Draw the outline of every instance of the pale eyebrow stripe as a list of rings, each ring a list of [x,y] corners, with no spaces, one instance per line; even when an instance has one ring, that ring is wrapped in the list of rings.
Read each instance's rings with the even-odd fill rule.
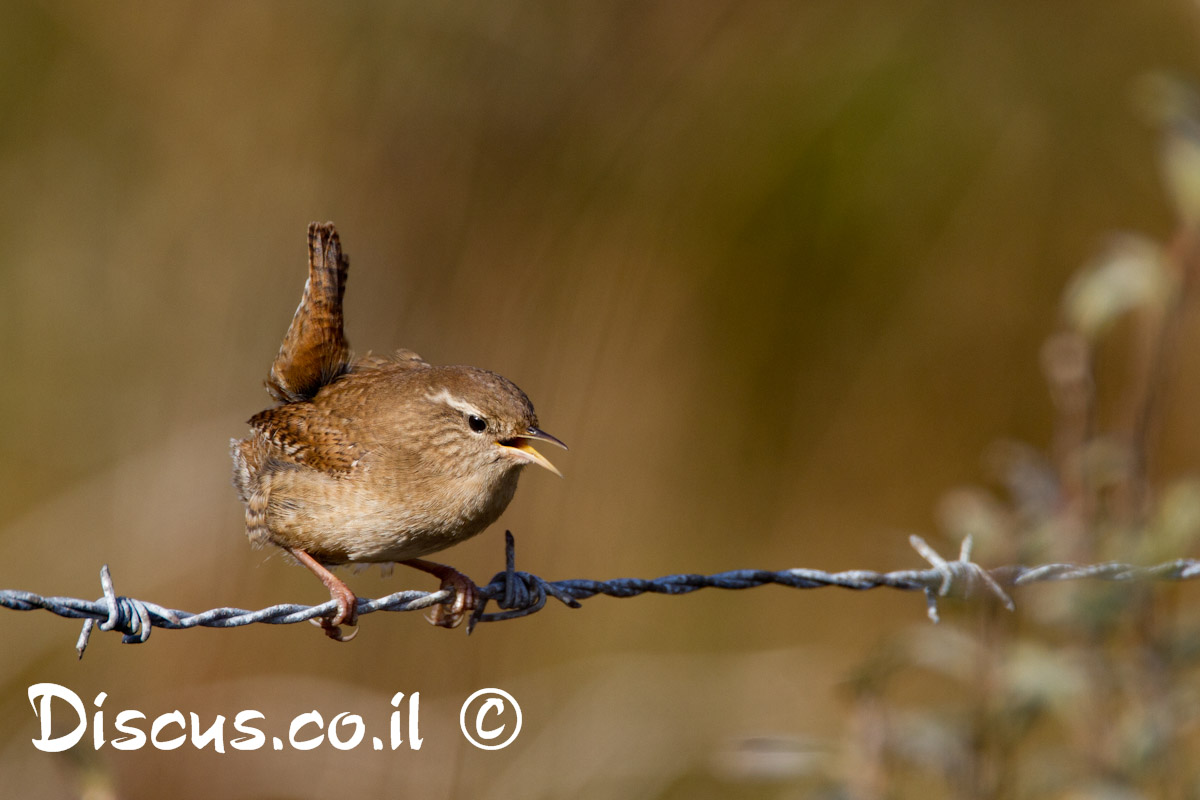
[[[433,402],[441,402],[467,415],[472,415],[484,418],[484,414],[479,409],[464,401],[451,395],[449,391],[443,388],[439,392],[435,393],[431,391],[427,393],[426,398]]]

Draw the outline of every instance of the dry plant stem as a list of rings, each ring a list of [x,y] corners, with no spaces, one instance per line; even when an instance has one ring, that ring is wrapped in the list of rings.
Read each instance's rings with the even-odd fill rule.
[[[977,634],[981,643],[974,672],[977,677],[975,692],[981,700],[974,709],[974,747],[971,767],[970,796],[983,797],[999,797],[1010,796],[1011,787],[1007,786],[1014,766],[1015,738],[1011,716],[1002,699],[1005,691],[1001,665],[1012,644],[1011,632],[1014,621],[1011,615],[999,613],[1000,607],[994,603],[987,603],[979,610]]]
[[[1141,604],[1142,610],[1136,629],[1141,639],[1135,655],[1141,658],[1140,671],[1142,678],[1131,690],[1146,713],[1146,723],[1152,730],[1151,740],[1159,742],[1171,741],[1172,732],[1183,730],[1188,722],[1186,713],[1180,713],[1170,687],[1180,685],[1182,677],[1173,666],[1170,654],[1174,613],[1174,592],[1169,592],[1155,603],[1148,598]],[[1182,787],[1171,777],[1182,774],[1179,755],[1175,747],[1162,746],[1150,755],[1146,767],[1156,788],[1155,796],[1170,800],[1185,797]]]
[[[1129,535],[1138,535],[1153,507],[1149,472],[1154,447],[1159,440],[1163,423],[1165,394],[1169,387],[1171,367],[1179,348],[1183,317],[1191,303],[1200,262],[1200,236],[1195,228],[1184,227],[1173,238],[1167,253],[1167,268],[1173,272],[1177,289],[1164,308],[1145,372],[1145,386],[1132,423],[1132,460],[1129,484]],[[1178,676],[1172,674],[1169,637],[1163,634],[1173,628],[1174,608],[1151,593],[1139,591],[1134,594],[1131,604],[1136,624],[1137,652],[1141,657],[1141,680],[1136,690],[1143,707],[1155,711],[1147,717],[1167,731],[1179,729],[1169,687]],[[1182,797],[1180,789],[1164,777],[1176,773],[1179,764],[1168,746],[1158,755],[1154,769],[1162,777],[1158,784],[1159,797]]]
[[[1149,503],[1148,476],[1152,445],[1156,440],[1161,424],[1163,398],[1168,387],[1171,364],[1178,349],[1183,313],[1190,301],[1200,264],[1200,231],[1186,226],[1175,235],[1167,251],[1167,268],[1175,273],[1177,289],[1163,312],[1157,333],[1150,345],[1147,368],[1143,371],[1144,385],[1135,388],[1138,400],[1132,423],[1132,469],[1129,488],[1132,519],[1138,522],[1144,517]]]
[[[854,700],[849,718],[851,750],[850,757],[851,766],[847,771],[847,793],[850,800],[873,800],[886,796],[888,777],[891,772],[887,758],[889,720],[886,706],[875,690],[863,690]]]
[[[1087,563],[1094,560],[1095,544],[1086,533],[1092,528],[1096,509],[1094,492],[1089,491],[1083,456],[1086,443],[1094,436],[1096,407],[1094,350],[1085,336],[1074,332],[1064,331],[1050,338],[1043,349],[1043,364],[1057,414],[1053,439],[1054,458],[1062,495],[1062,513],[1065,519],[1064,531],[1069,534],[1069,541],[1064,542],[1064,558]]]
[[[319,578],[330,592],[332,598],[337,604],[337,610],[333,616],[311,621],[321,627],[330,638],[340,642],[350,642],[358,633],[357,629],[347,636],[342,633],[340,625],[355,626],[357,619],[357,598],[347,585],[305,551],[297,548],[286,547],[287,552]]]

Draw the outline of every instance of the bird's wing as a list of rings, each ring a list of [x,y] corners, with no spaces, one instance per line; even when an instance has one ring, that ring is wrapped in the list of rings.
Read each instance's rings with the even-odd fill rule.
[[[347,371],[351,356],[344,334],[342,305],[349,263],[341,248],[339,237],[333,224],[313,222],[308,227],[309,273],[301,300],[266,381],[267,390],[278,401],[288,403],[311,399],[319,389]]]
[[[297,464],[330,474],[347,473],[354,469],[368,451],[370,445],[348,434],[346,421],[331,411],[308,403],[297,403],[284,405],[258,413],[248,421],[260,442],[265,445],[270,459],[280,462]]]

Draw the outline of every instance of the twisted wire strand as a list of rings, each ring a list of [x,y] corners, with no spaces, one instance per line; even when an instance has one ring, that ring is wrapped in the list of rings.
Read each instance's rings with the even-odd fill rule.
[[[515,544],[511,533],[506,533],[506,568],[478,590],[483,602],[475,609],[467,627],[470,632],[478,622],[496,622],[539,612],[551,597],[572,608],[579,608],[581,601],[599,595],[622,598],[651,593],[681,596],[704,588],[747,589],[772,584],[799,589],[835,587],[859,591],[881,588],[925,592],[929,619],[938,622],[938,599],[949,596],[966,598],[981,593],[990,594],[1010,610],[1015,607],[1004,586],[1016,587],[1038,582],[1073,580],[1096,580],[1117,582],[1182,581],[1200,577],[1200,560],[1180,559],[1149,566],[1112,562],[1090,565],[1058,563],[1035,566],[1010,566],[987,570],[970,560],[971,539],[965,539],[957,560],[944,560],[918,536],[910,537],[910,543],[931,564],[930,568],[882,573],[860,569],[833,573],[812,569],[765,570],[739,569],[709,575],[679,574],[650,579],[622,578],[603,581],[582,579],[550,581],[515,568]],[[121,632],[123,643],[146,642],[152,629],[231,628],[257,623],[292,624],[332,614],[337,610],[333,600],[318,605],[280,604],[255,611],[226,607],[191,613],[116,594],[107,564],[101,568],[102,598],[92,601],[68,597],[46,597],[27,591],[0,590],[0,607],[23,611],[43,609],[59,616],[85,620],[76,648],[81,658],[94,627]],[[380,611],[415,611],[452,600],[452,592],[406,590],[375,599],[359,598],[357,609],[360,616]],[[489,613],[485,610],[492,601],[502,610]]]

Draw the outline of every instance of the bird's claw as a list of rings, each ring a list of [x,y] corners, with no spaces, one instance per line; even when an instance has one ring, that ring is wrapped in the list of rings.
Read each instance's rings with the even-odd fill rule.
[[[348,588],[342,593],[331,588],[331,597],[337,604],[336,611],[330,616],[322,617],[308,620],[313,624],[321,628],[328,637],[339,642],[350,642],[360,633],[357,624],[357,598]],[[347,635],[342,632],[341,625],[352,626],[353,630]]]
[[[343,634],[341,627],[332,623],[331,619],[325,618],[318,620],[309,620],[323,629],[324,633],[330,638],[339,642],[349,642],[356,638],[360,630],[356,625],[348,635]]]
[[[458,627],[476,608],[479,602],[478,587],[470,578],[454,569],[443,575],[440,589],[455,591],[452,603],[436,605],[426,618],[432,624],[440,627],[451,628]]]

